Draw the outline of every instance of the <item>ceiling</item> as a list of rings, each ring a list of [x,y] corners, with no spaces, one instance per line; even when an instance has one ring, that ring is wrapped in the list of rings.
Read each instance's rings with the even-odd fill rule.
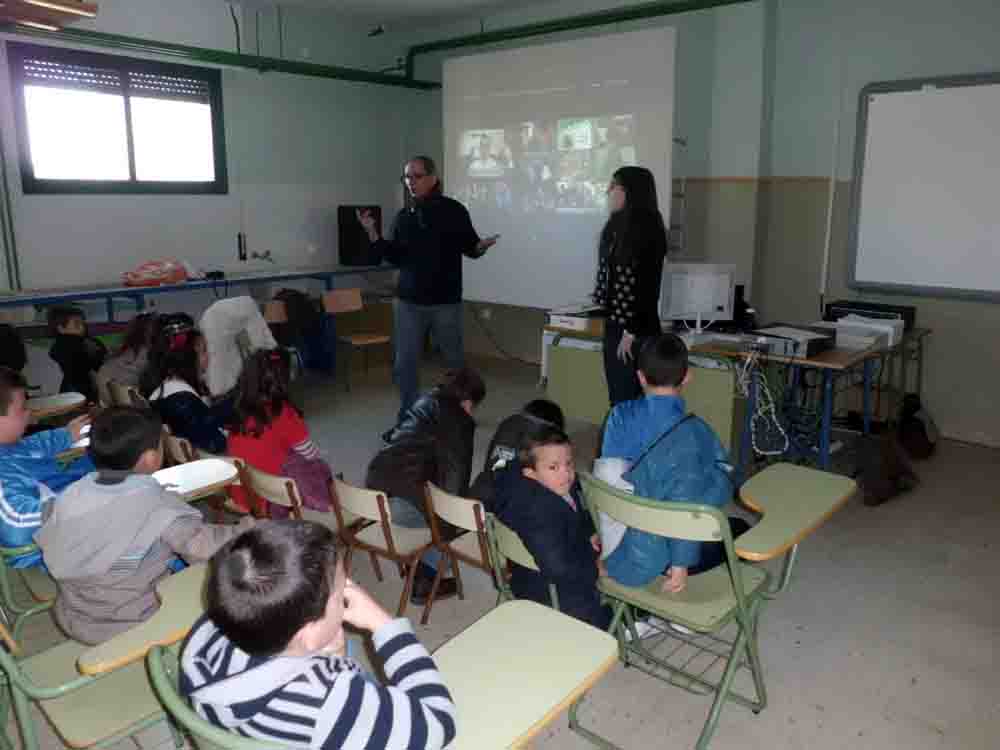
[[[384,24],[387,29],[402,24],[425,23],[445,23],[461,19],[474,18],[516,8],[534,5],[543,5],[552,0],[277,0],[279,4],[287,6],[295,5],[326,9],[364,21]],[[276,0],[244,0],[245,5],[273,6]]]

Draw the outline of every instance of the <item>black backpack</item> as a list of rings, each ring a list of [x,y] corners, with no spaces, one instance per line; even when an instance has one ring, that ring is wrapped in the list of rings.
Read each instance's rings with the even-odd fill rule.
[[[900,412],[898,428],[898,438],[901,445],[909,456],[916,460],[929,458],[934,452],[939,435],[936,424],[929,414],[923,407],[919,395],[912,393],[907,393],[904,397]]]

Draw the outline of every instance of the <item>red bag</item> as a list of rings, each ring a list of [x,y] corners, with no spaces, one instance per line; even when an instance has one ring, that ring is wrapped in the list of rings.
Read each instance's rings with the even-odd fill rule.
[[[132,271],[122,273],[122,281],[125,286],[156,286],[166,284],[182,283],[188,280],[188,274],[184,265],[176,259],[162,259],[145,262]]]

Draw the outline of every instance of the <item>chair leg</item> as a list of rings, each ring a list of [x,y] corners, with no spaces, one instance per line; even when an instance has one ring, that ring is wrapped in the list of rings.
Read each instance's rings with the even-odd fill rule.
[[[443,568],[443,557],[437,567],[430,591],[420,621],[422,625],[427,625],[430,614],[442,576]]]
[[[38,739],[30,704],[26,695],[11,683],[9,687],[17,725],[21,729],[22,747],[25,750],[38,750]]]
[[[383,582],[383,576],[377,556],[374,552],[371,551],[369,552],[372,565],[378,582]]]
[[[568,713],[569,725],[570,730],[578,734],[586,739],[591,743],[606,750],[622,750],[619,746],[612,743],[605,738],[582,726],[578,717],[578,710],[584,699],[587,697],[588,693],[584,693],[575,701],[571,705]]]
[[[401,617],[404,615],[406,608],[412,589],[416,571],[419,561],[419,557],[415,557],[410,561],[408,572],[405,579],[405,583],[400,598],[399,605],[397,611],[397,617]]]
[[[463,584],[460,573],[458,559],[453,555],[451,555],[451,569],[456,581],[456,588],[458,597],[460,600],[464,600],[464,591]]]
[[[707,750],[709,744],[716,728],[722,708],[727,699],[736,672],[740,665],[740,660],[738,656],[746,646],[747,633],[745,629],[741,628],[729,656],[726,668],[717,689],[713,703],[696,745],[696,750]]]

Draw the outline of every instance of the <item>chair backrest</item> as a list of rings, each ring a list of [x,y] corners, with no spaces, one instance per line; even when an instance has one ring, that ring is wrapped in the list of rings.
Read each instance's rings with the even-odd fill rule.
[[[163,437],[164,445],[164,451],[171,464],[183,464],[195,460],[195,453],[191,444],[187,439],[170,434],[165,432]]]
[[[517,534],[490,513],[486,523],[488,536],[492,553],[494,557],[494,565],[495,571],[505,568],[508,561],[532,570],[539,571],[538,565]]]
[[[146,661],[152,689],[172,719],[191,735],[197,747],[203,750],[288,750],[285,746],[263,742],[257,739],[246,738],[211,724],[196,713],[178,691],[179,668],[176,652],[162,646],[155,646],[147,652]]]
[[[598,513],[602,512],[627,526],[661,536],[692,541],[713,542],[727,541],[727,546],[732,552],[732,544],[727,517],[714,507],[693,503],[657,501],[631,495],[617,489],[585,472],[579,472],[579,476],[588,508],[595,517],[595,525],[600,523]]]
[[[333,481],[335,496],[335,500],[343,512],[347,511],[367,520],[378,522],[382,522],[382,516],[379,510],[378,496],[385,498],[384,493],[374,490],[359,488],[349,484],[335,477]],[[388,502],[383,502],[387,520],[391,522],[391,511]]]
[[[301,493],[294,479],[289,477],[270,474],[244,463],[245,486],[251,493],[264,500],[290,509],[293,518],[302,519],[302,508]]]
[[[323,296],[323,307],[325,312],[334,314],[357,311],[363,309],[363,302],[360,288],[348,288],[328,291]]]
[[[439,518],[461,529],[474,532],[481,530],[486,514],[481,502],[476,500],[457,496],[442,490],[431,482],[426,482],[426,488],[433,513]],[[479,514],[477,520],[477,508]]]

